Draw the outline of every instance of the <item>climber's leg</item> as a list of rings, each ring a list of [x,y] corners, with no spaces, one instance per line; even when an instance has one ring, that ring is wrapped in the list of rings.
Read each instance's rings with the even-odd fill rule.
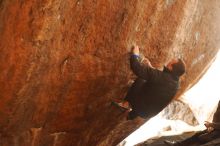
[[[129,89],[126,96],[125,96],[124,100],[130,102],[128,103],[132,103],[132,100],[140,94],[140,91],[146,81],[140,78],[137,78]]]

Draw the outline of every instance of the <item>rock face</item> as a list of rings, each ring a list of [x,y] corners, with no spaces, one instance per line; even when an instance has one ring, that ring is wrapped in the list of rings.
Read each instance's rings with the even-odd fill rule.
[[[174,57],[181,57],[185,60],[187,67],[187,73],[182,80],[182,85],[177,97],[198,80],[213,60],[218,50],[220,41],[219,14],[220,0],[161,0],[157,1],[153,0],[69,0],[0,0],[0,145],[5,146],[104,146],[115,145],[144,122],[143,120],[125,121],[125,115],[110,104],[112,98],[123,98],[129,85],[128,81],[134,78],[129,68],[128,53],[133,44],[138,44],[142,49],[143,54],[151,60],[154,66],[160,68]]]

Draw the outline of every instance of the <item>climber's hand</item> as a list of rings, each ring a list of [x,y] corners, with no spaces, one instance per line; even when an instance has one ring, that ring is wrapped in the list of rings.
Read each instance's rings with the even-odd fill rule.
[[[150,67],[154,69],[154,68],[148,58],[145,57],[144,60],[145,63]]]
[[[208,132],[210,132],[214,130],[213,124],[207,121],[206,120],[204,125],[206,126]]]
[[[138,46],[134,46],[132,50],[132,52],[134,55],[138,55],[138,57],[140,53],[139,52],[139,47]]]

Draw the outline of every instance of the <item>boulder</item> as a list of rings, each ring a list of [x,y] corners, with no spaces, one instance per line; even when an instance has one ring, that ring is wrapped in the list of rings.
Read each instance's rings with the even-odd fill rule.
[[[181,120],[188,124],[192,126],[196,126],[200,124],[199,123],[195,117],[192,111],[188,105],[182,101],[180,100],[174,100],[160,113],[163,118],[170,120]]]
[[[128,61],[130,48],[135,44],[139,45],[143,54],[148,57],[154,66],[160,69],[171,59],[175,57],[183,58],[186,62],[187,72],[181,81],[181,87],[176,97],[177,98],[185,91],[196,83],[208,68],[212,62],[219,48],[220,37],[219,18],[219,10],[220,0],[193,0],[184,0],[180,1],[174,0],[147,1],[141,0],[62,0],[0,0],[0,145],[7,146],[104,146],[115,145],[146,121],[139,119],[132,121],[126,121],[126,115],[110,104],[113,98],[122,99],[129,86],[129,81],[135,78],[130,70]]]

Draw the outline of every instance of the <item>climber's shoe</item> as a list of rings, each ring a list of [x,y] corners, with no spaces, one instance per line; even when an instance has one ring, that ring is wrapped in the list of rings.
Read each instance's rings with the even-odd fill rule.
[[[132,110],[128,102],[126,101],[120,102],[112,101],[112,105],[113,105],[120,108],[121,110],[126,111],[131,111]]]

